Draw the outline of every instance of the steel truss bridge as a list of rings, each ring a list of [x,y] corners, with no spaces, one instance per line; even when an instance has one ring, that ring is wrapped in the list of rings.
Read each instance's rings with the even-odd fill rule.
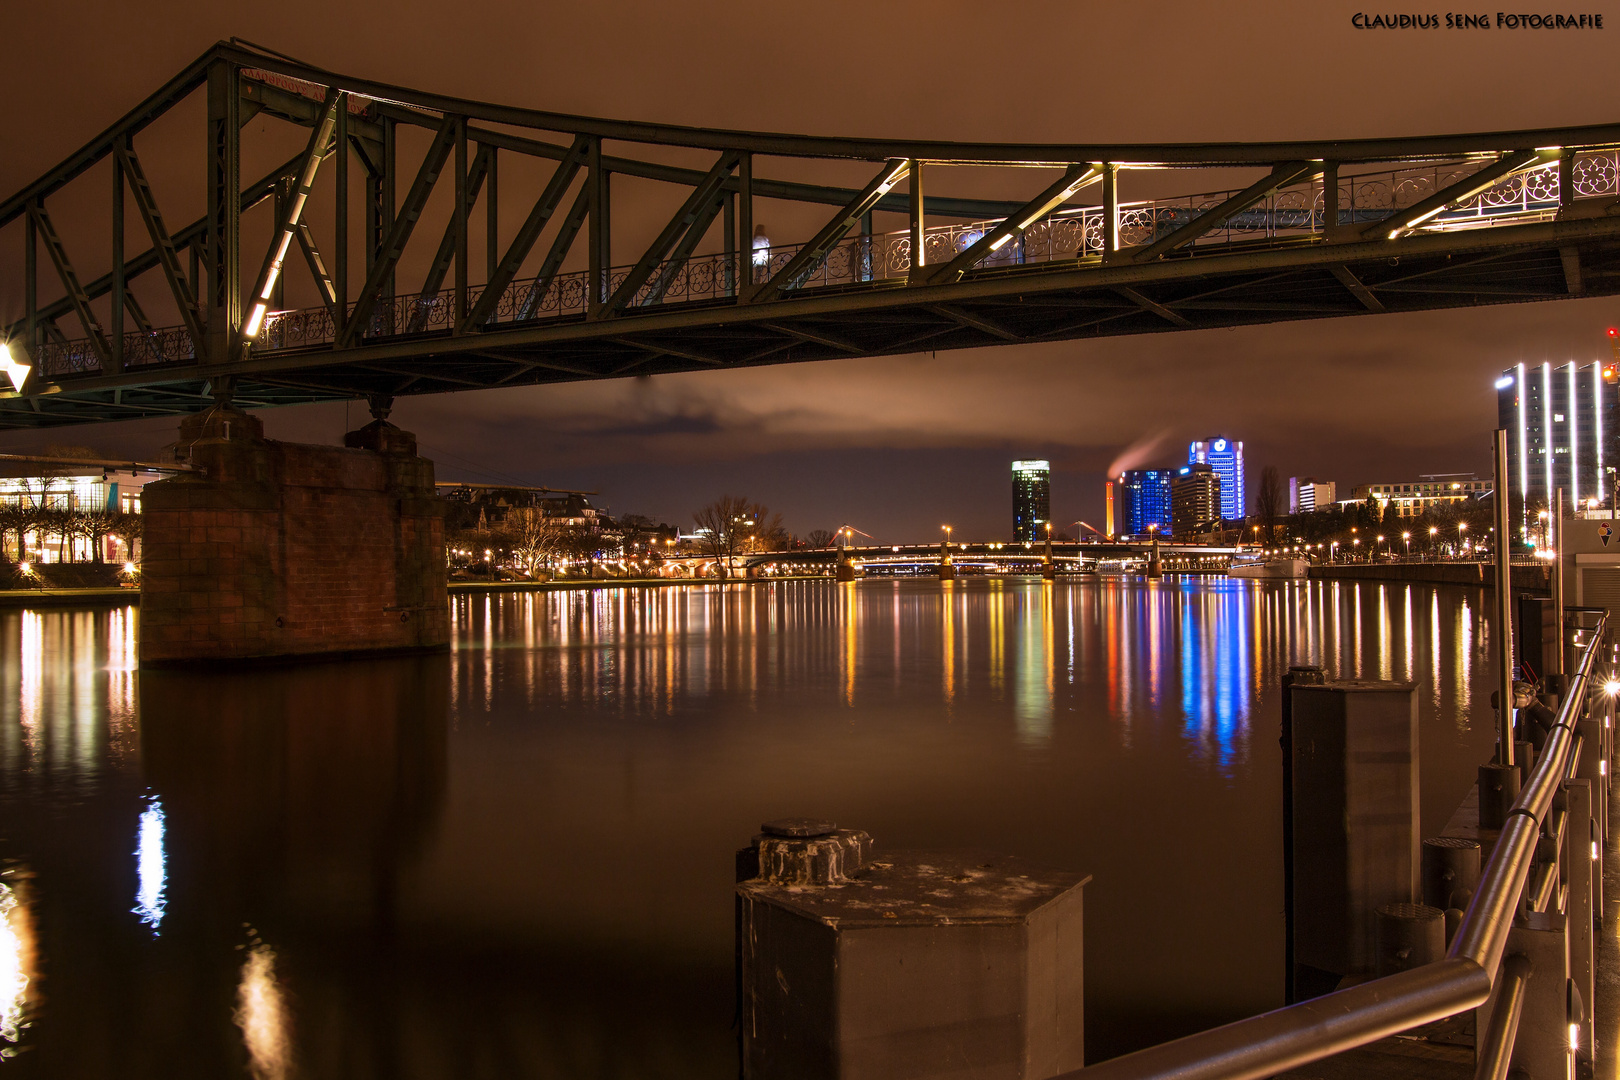
[[[400,395],[1403,311],[1611,294],[1620,289],[1620,125],[1361,141],[1189,145],[1010,145],[780,135],[596,119],[454,98],[325,71],[254,46],[221,42],[71,156],[0,204],[0,280],[24,293],[1,332],[30,374],[0,398],[0,427],[33,427],[192,412],[222,398],[246,407],[367,398],[379,416]],[[644,206],[653,188],[674,208],[661,229],[613,231],[614,207]],[[243,125],[262,119],[299,152],[262,172],[242,164],[266,155]],[[814,223],[791,242],[755,236],[761,205]],[[178,173],[203,179],[199,204],[177,214],[184,195],[149,178]],[[947,192],[969,174],[1008,197],[964,198]],[[177,141],[168,115],[196,95],[204,122],[181,110],[191,135]],[[315,302],[287,306],[288,277]],[[526,208],[518,221],[499,217],[502,204]],[[104,269],[85,255],[112,252]]]

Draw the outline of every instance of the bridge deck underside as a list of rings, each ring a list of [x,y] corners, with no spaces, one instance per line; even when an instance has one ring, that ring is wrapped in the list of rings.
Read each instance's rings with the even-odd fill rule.
[[[765,304],[742,304],[730,299],[658,305],[602,320],[577,316],[495,326],[455,337],[446,332],[367,339],[345,351],[324,347],[258,353],[238,363],[212,367],[195,364],[141,367],[113,377],[95,372],[57,378],[54,393],[0,398],[0,427],[25,428],[190,413],[209,404],[211,381],[226,374],[236,378],[235,401],[247,407],[420,394],[1025,343],[1037,343],[1365,314],[1406,312],[1612,294],[1620,290],[1620,218],[1597,218],[1406,238],[1397,257],[1383,243],[1312,244],[1172,258],[1144,265],[1104,265],[1097,259],[980,273],[950,285],[920,286],[882,282],[835,289],[807,290]]]

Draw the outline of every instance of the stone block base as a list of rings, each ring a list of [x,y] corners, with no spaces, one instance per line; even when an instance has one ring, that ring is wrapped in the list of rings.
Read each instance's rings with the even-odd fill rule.
[[[174,455],[201,471],[148,484],[143,491],[143,547],[140,659],[143,664],[267,659],[447,647],[449,636],[443,522],[434,488],[433,464],[414,455],[414,438],[387,425],[364,428],[346,449],[267,441],[256,417],[218,406],[184,421]]]

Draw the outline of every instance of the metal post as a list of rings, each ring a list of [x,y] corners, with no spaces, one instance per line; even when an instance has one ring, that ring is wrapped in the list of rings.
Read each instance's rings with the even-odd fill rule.
[[[347,319],[348,300],[349,164],[350,155],[348,98],[345,94],[338,112],[335,136],[335,193],[333,286],[334,290],[334,338],[342,339]]]
[[[457,118],[455,126],[454,149],[455,166],[453,224],[455,234],[454,245],[454,257],[455,267],[453,317],[451,322],[452,334],[457,333],[467,314],[468,286],[468,152],[467,119],[463,116]]]
[[[737,234],[737,192],[727,192],[723,199],[724,269],[721,278],[721,287],[724,294],[735,296],[740,279],[737,274],[738,239]]]
[[[743,153],[739,160],[738,168],[739,186],[736,219],[736,236],[741,284],[738,291],[739,299],[746,301],[755,282],[752,259],[753,213],[752,188],[752,153]]]
[[[588,314],[592,317],[596,316],[606,298],[605,287],[607,264],[604,260],[604,253],[608,245],[608,208],[609,194],[602,161],[601,138],[595,136],[589,141],[587,182],[588,188],[588,234],[587,238],[588,280],[587,300]]]
[[[1572,207],[1575,201],[1574,173],[1575,157],[1574,149],[1565,148],[1558,158],[1559,203],[1561,209]]]
[[[208,292],[206,346],[203,351],[209,363],[225,363],[237,357],[242,319],[242,300],[240,284],[240,103],[239,70],[223,60],[209,68],[207,87],[207,232]]]
[[[500,255],[498,205],[498,148],[492,145],[481,148],[487,155],[484,196],[486,200],[486,285],[494,281],[498,270]]]
[[[1103,190],[1103,257],[1106,262],[1119,249],[1119,232],[1117,179],[1119,166],[1115,163],[1105,163],[1102,180]]]
[[[124,363],[125,296],[127,291],[124,251],[125,174],[122,160],[116,153],[112,159],[113,190],[111,211],[112,251],[112,271],[110,335],[110,374],[122,374]]]
[[[38,338],[37,267],[37,238],[35,217],[31,214],[25,214],[24,280],[25,300],[25,343],[29,353],[31,363],[37,363],[39,354]]]
[[[1324,165],[1322,177],[1323,191],[1323,237],[1332,241],[1339,227],[1339,199],[1337,162],[1327,161]]]
[[[925,213],[922,162],[913,158],[909,163],[909,217],[911,254],[910,261],[910,276],[912,283],[921,283],[926,260],[924,227]]]
[[[1511,571],[1508,501],[1506,497],[1508,478],[1508,433],[1506,429],[1497,429],[1494,434],[1495,464],[1495,501],[1496,539],[1494,546],[1495,561],[1496,625],[1492,638],[1497,660],[1499,701],[1497,763],[1506,766],[1514,765],[1512,648]]]
[[[1550,674],[1562,675],[1564,671],[1564,612],[1565,608],[1564,585],[1564,490],[1560,487],[1555,490],[1552,514],[1553,527],[1552,546],[1554,556],[1551,569],[1551,589],[1555,640],[1552,642],[1547,667]]]

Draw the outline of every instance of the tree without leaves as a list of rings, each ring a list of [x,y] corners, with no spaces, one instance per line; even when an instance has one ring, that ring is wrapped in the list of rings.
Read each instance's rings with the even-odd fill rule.
[[[771,545],[780,543],[786,535],[779,514],[772,514],[767,508],[744,497],[724,495],[693,514],[700,536],[698,543],[701,551],[714,558],[721,578],[729,577],[732,561],[737,555],[754,550],[769,550]]]
[[[836,538],[836,532],[823,529],[811,530],[806,539],[806,545],[812,549],[824,549],[832,546]]]
[[[505,533],[510,556],[531,578],[561,550],[567,529],[554,519],[549,517],[539,508],[514,508],[507,517]]]
[[[1276,538],[1276,528],[1278,520],[1282,515],[1282,489],[1279,473],[1275,465],[1267,465],[1262,469],[1259,480],[1259,485],[1255,500],[1255,507],[1257,514],[1263,521],[1266,527],[1267,542],[1274,542]]]

